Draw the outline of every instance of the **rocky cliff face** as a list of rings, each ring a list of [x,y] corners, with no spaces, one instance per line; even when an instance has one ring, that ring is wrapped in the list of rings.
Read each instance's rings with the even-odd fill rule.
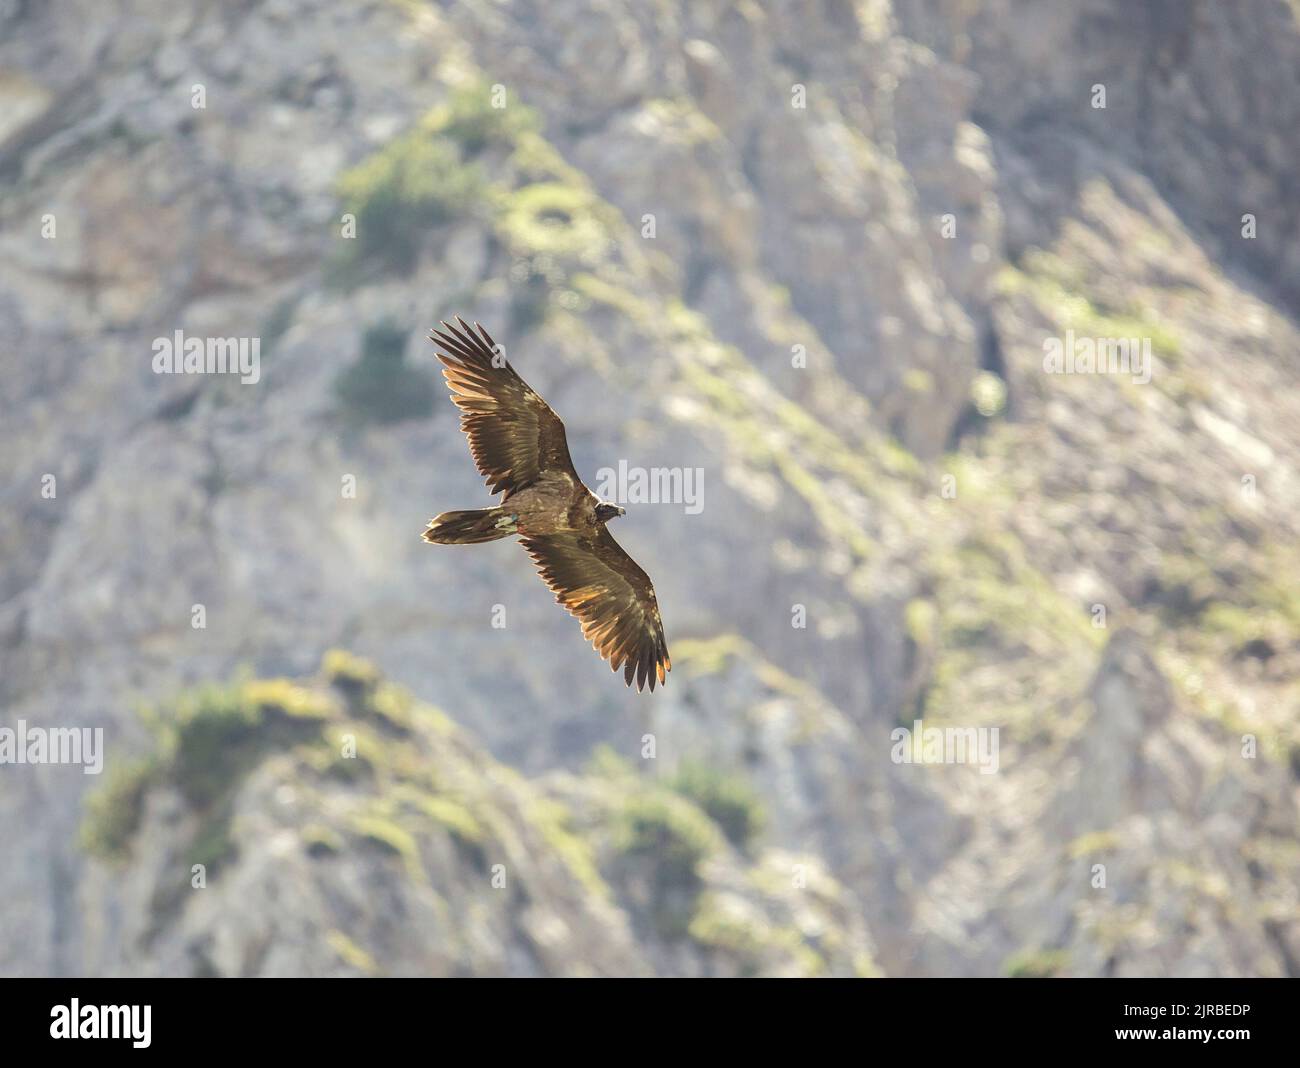
[[[1297,14],[1289,4],[959,3],[692,4],[323,2],[76,4],[0,6],[0,342],[6,506],[0,516],[0,686],[6,723],[105,729],[104,782],[67,766],[0,766],[0,969],[9,974],[631,974],[1295,974],[1300,968],[1295,711],[1300,698],[1298,233],[1291,163],[1300,133]],[[456,551],[419,542],[429,514],[485,502],[423,332],[457,312],[487,323],[521,373],[562,415],[582,474],[626,464],[703,471],[703,505],[630,503],[616,534],[655,579],[675,659],[668,687],[652,697],[624,692],[506,542]],[[153,373],[155,339],[259,338],[260,378]],[[1069,337],[1147,341],[1147,374],[1047,374],[1044,344]],[[896,728],[998,729],[997,766],[900,761]],[[352,690],[320,661],[335,646],[373,661]]]

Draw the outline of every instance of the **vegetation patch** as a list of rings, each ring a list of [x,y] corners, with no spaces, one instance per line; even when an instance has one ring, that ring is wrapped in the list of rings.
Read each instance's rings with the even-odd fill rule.
[[[1023,739],[1037,733],[1053,717],[1053,695],[1062,701],[1085,686],[1107,632],[1093,627],[1087,613],[1074,607],[1031,562],[1023,542],[1009,532],[989,528],[970,532],[956,547],[933,553],[926,567],[935,591],[933,601],[937,635],[933,643],[937,658],[931,682],[924,695],[922,717],[942,722],[959,712],[969,721],[973,715],[1002,725]],[[915,627],[918,638],[932,623],[930,610],[918,608],[908,615],[909,634]]]
[[[514,147],[524,135],[537,132],[541,124],[535,110],[507,98],[498,106],[498,99],[492,86],[481,80],[453,91],[446,104],[435,109],[429,116],[428,125],[432,131],[457,143],[467,158],[473,157],[490,147]]]
[[[260,713],[274,712],[298,719],[309,719],[322,720],[331,716],[333,709],[327,700],[316,692],[283,678],[252,680],[242,687],[242,697]]]
[[[716,823],[730,842],[745,851],[752,847],[765,822],[765,816],[757,794],[742,776],[713,768],[699,761],[685,761],[669,783],[671,788],[695,804]]]
[[[206,686],[181,697],[173,707],[174,714],[169,724],[164,722],[161,747],[168,780],[177,787],[191,806],[199,809],[220,799],[269,749],[287,747],[319,734],[318,717],[304,717],[267,702],[263,683],[249,683],[226,688]]]
[[[326,744],[308,755],[308,763],[318,772],[336,780],[355,783],[374,778],[376,774],[375,760],[383,749],[377,738],[355,722],[332,723],[325,734]]]
[[[1077,837],[1068,844],[1067,851],[1071,859],[1078,859],[1092,857],[1098,854],[1112,852],[1119,848],[1123,840],[1119,832],[1112,830],[1105,830],[1086,833]]]
[[[646,103],[644,112],[674,139],[688,147],[692,147],[720,140],[722,136],[718,127],[688,98],[657,98]]]
[[[1159,322],[1150,312],[1135,305],[1119,307],[1095,303],[1085,292],[1085,281],[1078,271],[1056,255],[1040,250],[1030,250],[1024,257],[1020,268],[1006,266],[998,275],[997,286],[1006,295],[1026,294],[1062,328],[1072,330],[1076,337],[1103,338],[1150,338],[1152,353],[1175,365],[1181,360],[1182,348],[1179,337]]]
[[[355,285],[369,269],[381,274],[411,271],[431,230],[477,212],[490,217],[496,210],[497,194],[477,158],[493,148],[516,149],[520,144],[540,140],[537,112],[516,102],[499,107],[492,87],[478,81],[454,91],[445,103],[431,110],[415,126],[342,175],[337,185],[342,211],[355,216],[355,236],[344,241],[344,250],[332,266],[334,282]]]
[[[406,363],[405,354],[407,332],[396,324],[380,323],[367,328],[362,338],[362,350],[359,360],[341,373],[335,383],[335,394],[345,418],[356,424],[390,424],[405,420],[428,418],[432,413],[436,394],[434,381],[428,374],[415,370]]]
[[[509,197],[500,220],[500,230],[516,252],[542,253],[596,264],[603,258],[609,238],[607,231],[595,215],[596,199],[584,189],[560,182],[551,181],[532,184],[517,190]]]
[[[390,684],[383,684],[376,689],[365,707],[369,715],[393,733],[408,734],[413,727],[415,711],[415,702],[410,693],[401,687]]]
[[[483,826],[466,804],[449,796],[430,794],[419,796],[415,804],[417,811],[423,816],[428,818],[464,843],[470,845],[480,845],[486,840],[486,834]]]
[[[1046,978],[1060,975],[1068,967],[1069,955],[1067,951],[1062,949],[1048,950],[1041,949],[1024,951],[1008,959],[1003,966],[1003,971],[1010,978]]]
[[[103,787],[88,794],[80,835],[82,846],[89,854],[120,863],[129,857],[132,839],[142,819],[145,799],[156,772],[152,761],[142,760],[111,767]]]
[[[303,845],[308,855],[315,859],[320,859],[336,855],[342,851],[344,844],[342,836],[332,827],[322,824],[311,824],[303,829],[302,836]]]
[[[372,662],[342,649],[335,648],[327,651],[322,659],[322,670],[330,683],[347,692],[352,691],[367,692],[375,686],[379,679],[379,672]]]
[[[479,166],[463,161],[461,150],[425,121],[342,175],[337,186],[343,212],[355,216],[355,236],[342,242],[344,250],[335,265],[336,281],[356,283],[367,265],[380,272],[410,272],[430,229],[463,217],[480,208],[488,199],[488,183]]]
[[[738,962],[741,974],[747,976],[757,975],[760,971],[762,957],[768,946],[768,933],[763,924],[754,918],[724,906],[717,894],[703,893],[687,930],[691,939],[700,945],[726,954]]]
[[[721,953],[735,961],[741,976],[757,976],[775,966],[805,977],[824,975],[828,969],[826,959],[792,926],[774,922],[743,900],[730,901],[724,894],[708,892],[701,895],[688,929],[689,937],[699,945]]]
[[[419,877],[421,870],[418,845],[411,832],[382,811],[382,806],[375,806],[372,810],[354,815],[349,822],[349,829],[366,845],[375,848],[378,852],[400,858],[413,876]]]
[[[109,860],[126,857],[142,816],[144,796],[155,785],[172,785],[205,822],[200,834],[209,838],[204,852],[227,852],[220,844],[226,831],[205,821],[223,820],[224,801],[262,755],[275,748],[284,748],[321,736],[321,720],[328,710],[307,691],[284,680],[262,680],[225,687],[206,686],[184,693],[167,706],[146,710],[143,716],[155,737],[154,754],[114,774],[102,790],[88,798],[81,839],[88,850]]]
[[[674,663],[688,665],[690,675],[708,676],[720,674],[737,658],[749,651],[745,642],[736,635],[728,634],[708,639],[682,639],[675,644],[673,652]]]
[[[563,863],[586,892],[601,900],[610,900],[611,892],[600,872],[591,842],[572,831],[572,815],[566,806],[556,801],[544,799],[537,802],[529,811],[528,815],[548,846]]]
[[[261,328],[261,353],[263,357],[270,355],[291,326],[300,300],[299,293],[280,299],[271,311]]]
[[[720,841],[716,827],[697,806],[666,791],[655,789],[637,791],[625,798],[615,817],[614,838],[616,848],[623,853],[652,859],[663,882],[676,885],[693,887],[699,884],[699,865],[718,849]]]
[[[377,974],[379,970],[373,956],[342,932],[337,930],[331,930],[326,935],[327,942],[343,963],[367,975]]]

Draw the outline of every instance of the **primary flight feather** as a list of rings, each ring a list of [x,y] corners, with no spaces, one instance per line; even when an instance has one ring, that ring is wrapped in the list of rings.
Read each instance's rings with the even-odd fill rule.
[[[494,508],[445,512],[431,520],[422,537],[431,543],[458,544],[485,542],[517,534],[559,603],[580,621],[584,635],[615,671],[623,669],[625,682],[640,689],[662,683],[671,666],[654,589],[648,576],[610,535],[605,523],[626,512],[615,504],[602,501],[581,482],[569,454],[563,423],[545,401],[514,371],[488,333],[477,322],[472,329],[459,317],[457,326],[445,322],[429,336],[442,350],[437,352],[476,465],[492,493],[502,493],[501,503]]]

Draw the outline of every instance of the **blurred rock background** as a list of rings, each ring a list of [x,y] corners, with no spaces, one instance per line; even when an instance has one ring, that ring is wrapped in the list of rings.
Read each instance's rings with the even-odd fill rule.
[[[1293,171],[1300,134],[1300,31],[1294,2],[1184,0],[722,2],[294,0],[0,2],[0,697],[4,725],[103,727],[106,774],[59,766],[0,767],[0,973],[11,974],[1299,975],[1300,581],[1300,208]],[[487,504],[424,333],[454,313],[482,321],[561,416],[580,473],[627,464],[704,469],[704,509],[634,504],[614,532],[656,581],[675,667],[662,692],[627,693],[507,542],[460,551],[422,544],[423,521],[443,509]],[[1000,729],[1000,770],[894,764],[890,731],[915,722]],[[186,336],[261,338],[261,381],[152,373],[153,339]],[[1152,378],[1044,374],[1043,342],[1066,334],[1152,339]]]

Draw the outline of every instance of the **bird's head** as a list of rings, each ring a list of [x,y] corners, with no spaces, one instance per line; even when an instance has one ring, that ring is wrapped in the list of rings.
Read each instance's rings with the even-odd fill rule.
[[[596,507],[595,514],[598,521],[602,523],[606,523],[612,519],[627,514],[624,508],[615,504],[607,502],[600,502]]]

